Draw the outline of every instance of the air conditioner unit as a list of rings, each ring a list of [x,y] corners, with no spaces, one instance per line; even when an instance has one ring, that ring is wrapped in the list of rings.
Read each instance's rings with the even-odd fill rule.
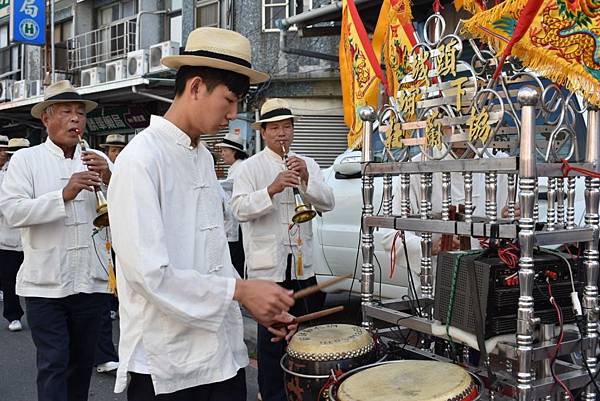
[[[96,85],[105,82],[105,66],[97,66],[92,68],[81,70],[81,87]]]
[[[12,89],[14,82],[14,80],[4,79],[6,80],[0,80],[0,102],[6,102],[11,100],[12,98]]]
[[[162,57],[174,55],[179,55],[179,43],[172,41],[167,41],[153,45],[149,47],[150,55],[150,64],[149,71],[152,72],[167,70],[168,68],[162,65],[160,61]]]
[[[39,96],[42,95],[42,90],[43,86],[41,80],[34,80],[29,82],[29,97]]]
[[[148,72],[148,51],[145,49],[142,49],[128,53],[127,60],[127,77],[136,77],[144,75]]]
[[[28,95],[28,90],[27,92],[28,86],[28,82],[25,80],[19,80],[21,81],[16,81],[13,85],[12,95],[12,99],[13,101],[17,101],[26,99]]]
[[[127,78],[127,60],[123,59],[118,60],[106,63],[106,82],[111,82],[121,80]]]

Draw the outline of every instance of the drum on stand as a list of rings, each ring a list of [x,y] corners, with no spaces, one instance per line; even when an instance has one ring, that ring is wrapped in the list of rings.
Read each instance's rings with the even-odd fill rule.
[[[329,401],[388,401],[392,400],[413,401],[477,401],[484,389],[482,383],[477,377],[458,365],[443,362],[418,360],[400,360],[373,364],[355,369],[344,374],[328,390]]]
[[[346,324],[327,324],[304,329],[295,334],[288,346],[287,351],[280,363],[284,373],[285,390],[288,401],[314,401],[327,399],[327,386],[334,374],[339,374],[361,366],[373,363],[377,360],[376,342],[368,331],[360,327]]]

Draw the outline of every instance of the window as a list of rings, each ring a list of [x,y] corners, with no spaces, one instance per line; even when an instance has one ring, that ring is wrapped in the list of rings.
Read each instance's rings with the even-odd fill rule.
[[[312,9],[312,0],[262,0],[262,30],[265,32],[274,32],[279,31],[276,24],[277,20],[284,19],[289,17]]]
[[[182,42],[182,15],[180,14],[169,18],[169,31],[170,33],[169,40],[177,42],[181,45],[185,45]]]
[[[166,0],[165,3],[165,7],[171,11],[181,10],[182,6],[183,0]]]
[[[220,27],[220,17],[221,9],[219,0],[201,0],[196,3],[196,20],[195,27]]]
[[[9,35],[8,26],[9,28],[8,24],[6,24],[0,26],[0,48],[4,48],[4,47],[8,46],[8,33]]]
[[[56,23],[54,29],[54,42],[59,43],[63,42],[73,37],[73,24],[72,19],[69,19],[60,23]]]

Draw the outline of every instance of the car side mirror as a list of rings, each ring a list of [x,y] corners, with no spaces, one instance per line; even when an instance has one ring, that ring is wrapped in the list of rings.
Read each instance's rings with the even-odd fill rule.
[[[361,173],[361,155],[354,155],[350,154],[341,158],[338,162],[334,163],[333,169],[336,173],[336,176],[339,175],[351,177],[355,178],[358,174],[359,177]]]

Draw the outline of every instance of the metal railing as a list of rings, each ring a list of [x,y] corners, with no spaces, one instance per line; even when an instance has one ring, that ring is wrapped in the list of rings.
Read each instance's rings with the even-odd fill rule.
[[[17,73],[20,71],[21,65],[21,60],[22,54],[20,45],[16,44],[13,44],[6,47],[0,48],[0,75],[4,74],[8,74],[12,72]],[[16,79],[15,75],[7,78]]]
[[[95,30],[78,35],[68,41],[68,51],[69,69],[80,69],[91,66],[101,62],[105,62],[124,57],[126,56],[128,52],[136,50],[136,25],[135,18],[121,20]]]

